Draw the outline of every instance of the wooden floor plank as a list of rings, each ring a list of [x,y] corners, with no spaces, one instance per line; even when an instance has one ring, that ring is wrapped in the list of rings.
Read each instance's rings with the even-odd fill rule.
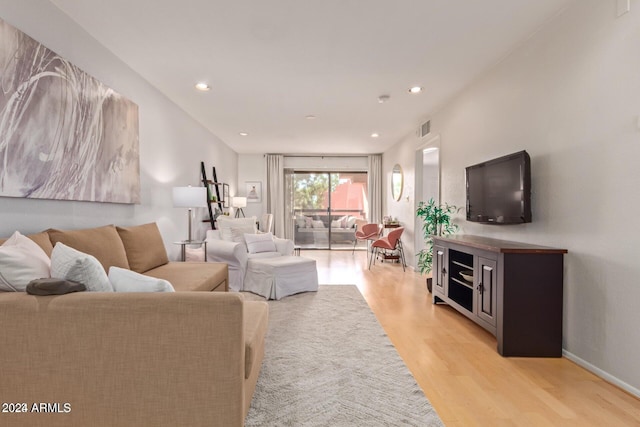
[[[640,426],[640,400],[594,375],[565,358],[504,358],[497,354],[495,337],[446,305],[433,305],[425,284],[424,277],[408,269],[404,272],[398,263],[378,263],[368,271],[365,251],[320,251],[302,250],[302,256],[316,258],[320,284],[356,284],[404,361],[447,426],[625,426]]]

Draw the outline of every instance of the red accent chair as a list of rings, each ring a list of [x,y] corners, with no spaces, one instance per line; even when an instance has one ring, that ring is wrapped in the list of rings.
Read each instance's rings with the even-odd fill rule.
[[[371,223],[367,223],[362,226],[361,229],[355,232],[355,239],[353,248],[352,253],[354,253],[357,242],[363,240],[367,241],[368,246],[368,241],[373,241],[380,237],[382,229],[379,224]]]
[[[373,262],[375,265],[375,259],[380,249],[384,251],[393,251],[397,252],[397,256],[403,267],[403,271],[405,271],[406,264],[404,254],[402,243],[400,239],[405,227],[401,227],[393,230],[388,235],[373,242],[372,247],[371,256],[369,262],[369,271]]]

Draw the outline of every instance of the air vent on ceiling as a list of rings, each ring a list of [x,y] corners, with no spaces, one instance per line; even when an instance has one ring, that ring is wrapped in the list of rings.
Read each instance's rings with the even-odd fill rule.
[[[430,121],[427,121],[421,125],[418,132],[420,138],[424,137],[430,133]]]

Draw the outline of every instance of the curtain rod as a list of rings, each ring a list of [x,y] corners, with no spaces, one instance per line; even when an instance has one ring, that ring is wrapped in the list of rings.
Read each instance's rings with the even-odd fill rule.
[[[279,155],[283,155],[285,157],[317,157],[321,158],[326,157],[367,157],[371,155],[382,155],[382,153],[355,154],[308,154],[310,153],[302,154],[293,154],[271,153],[267,153],[262,156],[265,157],[271,154]]]

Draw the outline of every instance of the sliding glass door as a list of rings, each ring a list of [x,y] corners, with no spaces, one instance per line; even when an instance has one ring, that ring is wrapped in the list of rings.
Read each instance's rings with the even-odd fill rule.
[[[298,247],[312,249],[351,249],[355,241],[356,220],[360,219],[365,220],[368,216],[367,172],[318,172],[294,171],[291,177],[290,184],[291,216],[293,220],[294,242]]]

